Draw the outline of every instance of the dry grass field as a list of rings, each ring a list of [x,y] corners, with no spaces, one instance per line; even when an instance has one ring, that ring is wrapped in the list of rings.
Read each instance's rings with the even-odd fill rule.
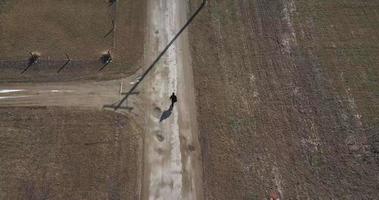
[[[105,103],[114,103],[103,99],[104,95],[112,96],[120,90],[118,81],[115,86],[98,80],[124,78],[138,70],[143,59],[146,1],[122,0],[112,6],[105,0],[83,0],[79,1],[69,0],[0,0],[0,84],[0,166],[0,199],[138,199],[141,191],[142,139],[139,135],[141,131],[134,121],[128,117],[114,112],[101,110],[97,105],[86,104],[85,100]],[[98,71],[104,66],[99,57],[108,50],[112,52],[113,62],[101,71]],[[40,56],[38,63],[28,66],[29,52],[37,52]],[[39,100],[41,106],[36,107],[29,101],[41,95],[46,94]],[[85,104],[85,108],[76,107],[80,97]],[[54,95],[61,92],[67,98],[63,100]],[[7,100],[15,104],[22,107],[8,107]],[[65,53],[70,56],[71,61],[67,64]],[[65,91],[67,85],[78,86]],[[63,92],[75,93],[72,98]],[[52,104],[47,103],[55,98],[59,100]],[[116,21],[112,33],[112,20]],[[45,86],[54,88],[44,91]],[[58,105],[61,107],[50,107],[46,105]],[[65,100],[65,104],[54,104]],[[17,90],[15,84],[23,89]],[[91,88],[97,90],[90,93]],[[12,94],[11,90],[19,91]],[[104,84],[107,89],[104,93]],[[25,91],[27,95],[20,94]]]
[[[189,42],[196,94],[197,117],[202,161],[204,199],[215,200],[239,199],[243,200],[268,199],[275,193],[283,199],[378,199],[379,193],[379,0],[216,0],[209,2],[189,27]],[[176,151],[171,129],[175,130],[181,145],[185,144],[186,124],[176,130],[177,122],[155,123],[151,133],[166,129],[171,139],[163,142],[173,160],[162,162],[152,155],[153,163],[141,157],[146,146],[138,135],[144,130],[134,120],[141,118],[140,124],[148,125],[150,103],[167,102],[162,96],[168,89],[162,86],[178,82],[177,94],[186,93],[192,84],[181,85],[192,81],[176,80],[182,71],[179,57],[186,54],[179,45],[163,65],[169,66],[171,73],[156,73],[151,84],[138,89],[136,112],[126,116],[112,111],[101,110],[100,105],[108,105],[109,99],[125,97],[121,94],[139,80],[125,78],[140,68],[141,64],[148,60],[153,49],[143,49],[160,43],[158,39],[146,46],[144,39],[147,21],[147,0],[120,0],[112,6],[105,0],[0,0],[0,101],[0,144],[0,199],[139,199],[143,189],[141,181],[148,179],[140,170],[157,169],[151,185],[156,186],[157,196],[162,191],[169,196],[173,193],[183,195],[190,187],[179,179],[179,185],[167,181],[170,176],[186,172],[186,166],[179,170],[169,171],[177,156],[185,163],[186,153],[180,149]],[[158,15],[167,26],[157,23],[151,24],[153,39],[170,31],[176,21],[166,5],[152,1],[151,11],[163,12]],[[100,61],[101,54],[108,50],[112,52],[113,62],[106,66]],[[41,54],[39,62],[26,69],[31,51]],[[202,0],[191,0],[192,12],[199,6]],[[182,98],[178,103],[179,108],[191,109]],[[156,154],[167,151],[157,142]],[[180,119],[188,117],[185,112],[174,112]],[[42,105],[45,101],[62,107],[51,107]],[[122,78],[109,84],[101,80]],[[65,54],[70,55],[71,61],[67,63]],[[6,107],[9,105],[22,105],[22,107]],[[112,20],[116,23],[112,32]],[[82,109],[75,105],[86,105]]]
[[[209,2],[207,6],[191,26],[190,32],[195,83],[197,94],[198,117],[203,156],[205,198],[218,200],[227,199],[268,199],[271,193],[277,193],[284,199],[377,199],[379,194],[379,102],[379,14],[379,2],[351,0],[336,1],[324,0],[271,0],[237,1],[222,0]],[[193,1],[193,6],[198,5],[199,1]]]
[[[1,49],[2,57],[8,57],[12,59],[24,59],[30,51],[37,51],[43,55],[52,59],[64,59],[66,52],[74,58],[86,60],[96,59],[101,52],[112,48],[112,37],[104,38],[107,32],[112,27],[110,14],[111,10],[106,2],[102,0],[80,1],[71,0],[67,1],[52,0],[40,0],[34,1],[20,0],[10,1],[3,6],[1,28],[2,26]]]
[[[0,108],[0,199],[136,199],[139,186],[138,169],[140,168],[138,159],[141,140],[136,134],[140,133],[139,128],[132,125],[130,120],[122,115],[106,111],[97,111],[68,108],[60,108],[31,107],[27,108]]]
[[[8,81],[49,81],[70,80],[88,78],[107,79],[117,76],[133,73],[139,66],[143,55],[145,22],[145,1],[137,1],[129,0],[119,1],[111,7],[107,0],[84,0],[80,1],[70,0],[65,1],[55,0],[0,0],[0,75],[3,82]],[[40,62],[32,66],[23,75],[19,74],[27,67],[30,52],[36,52],[41,55]],[[113,63],[106,67],[102,72],[98,72],[103,66],[100,60],[101,55],[109,50],[113,55]],[[67,62],[66,53],[72,61],[58,74],[59,69]],[[112,20],[116,24],[113,30]]]

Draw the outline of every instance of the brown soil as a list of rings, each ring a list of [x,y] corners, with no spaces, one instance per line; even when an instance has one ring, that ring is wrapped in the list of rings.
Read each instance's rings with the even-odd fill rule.
[[[142,145],[139,137],[140,129],[134,126],[132,121],[124,116],[113,112],[62,108],[31,107],[27,108],[0,108],[0,199],[138,199],[139,180],[137,170],[142,167],[139,165],[138,150]]]
[[[34,1],[24,0],[2,0],[0,4],[0,75],[1,81],[51,81],[74,80],[86,78],[99,79],[107,79],[124,76],[135,72],[141,64],[144,48],[145,14],[145,1],[126,0],[117,2],[114,6],[109,6],[108,0],[84,0],[80,1],[72,0],[67,1],[53,0],[38,0]],[[103,65],[100,60],[101,55],[110,49],[114,60],[103,71],[99,72]],[[38,63],[31,66],[24,74],[19,74],[28,66],[29,52],[38,52],[41,56]],[[66,62],[66,54],[68,54],[71,60],[59,74],[57,73]],[[112,20],[115,20],[115,29],[112,33]]]
[[[124,78],[138,69],[143,57],[145,24],[145,1],[124,0],[118,1],[117,6],[108,6],[107,0],[60,1],[56,0],[0,0],[0,79],[2,89],[21,89],[15,93],[4,92],[0,96],[0,180],[0,199],[140,199],[142,172],[142,146],[141,130],[131,118],[114,112],[97,110],[111,104],[121,97],[123,80],[127,86],[129,79],[109,81],[94,81],[85,79],[107,79]],[[108,49],[112,51],[113,61],[100,72],[99,69],[104,66],[100,61],[101,54]],[[41,56],[38,63],[31,65],[25,73],[20,73],[26,68],[30,51],[37,51]],[[116,21],[115,31],[104,38],[112,27],[112,19]],[[70,55],[71,61],[64,67],[66,53]]]
[[[269,198],[271,194],[278,194],[285,199],[376,199],[378,195],[379,154],[379,105],[378,36],[379,6],[378,1],[327,1],[299,0],[287,1],[277,0],[269,1],[222,0],[210,2],[191,26],[190,34],[197,101],[200,138],[202,144],[205,194],[205,199],[260,199]],[[192,1],[194,9],[201,1]]]

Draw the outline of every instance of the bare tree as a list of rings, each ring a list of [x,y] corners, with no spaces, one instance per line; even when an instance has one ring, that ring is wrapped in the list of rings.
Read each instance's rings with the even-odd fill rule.
[[[29,65],[35,64],[39,62],[38,61],[40,57],[40,55],[36,53],[30,52]]]
[[[39,60],[40,56],[38,53],[30,52],[29,55],[30,53],[30,58],[29,56],[27,67],[20,73],[22,74],[26,72],[33,64],[37,64]]]
[[[108,2],[111,6],[112,5],[118,1],[119,0],[108,0]]]
[[[103,64],[108,64],[112,62],[112,56],[110,51],[108,49],[108,52],[102,55],[101,60]]]

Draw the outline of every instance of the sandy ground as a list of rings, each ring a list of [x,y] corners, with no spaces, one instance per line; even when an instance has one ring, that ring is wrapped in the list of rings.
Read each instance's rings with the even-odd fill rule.
[[[0,85],[0,107],[19,106],[56,106],[77,107],[101,109],[108,109],[113,110],[112,106],[117,103],[123,98],[126,91],[138,81],[138,73],[134,75],[120,79],[105,81],[70,81],[66,82],[32,83],[5,83]],[[138,110],[138,105],[134,108],[130,107],[125,107],[127,103],[135,102],[137,94],[139,94],[138,89],[127,101],[117,111],[123,112],[127,110],[130,111],[134,109],[133,114],[137,114],[141,110]]]
[[[47,84],[43,83],[31,84],[15,84],[1,85],[0,90],[0,106],[4,107],[7,106],[69,106],[92,107],[102,108],[105,104],[116,101],[120,98],[121,94],[120,95],[121,80],[114,80],[112,81],[80,83],[75,82],[61,83],[53,83]]]
[[[143,199],[201,199],[200,184],[197,184],[201,177],[199,167],[200,162],[199,153],[199,145],[197,141],[194,98],[194,93],[192,79],[192,71],[189,54],[187,37],[185,33],[170,49],[166,55],[150,75],[150,77],[145,84],[146,92],[146,113],[145,118],[147,125],[145,136],[145,154],[144,195]],[[150,0],[148,4],[148,29],[146,49],[148,49],[146,60],[147,64],[151,63],[156,56],[165,46],[185,22],[186,16],[186,5],[185,1],[177,1],[173,0],[161,1],[154,1]],[[178,103],[171,110],[169,97],[172,92],[176,92],[178,97]]]

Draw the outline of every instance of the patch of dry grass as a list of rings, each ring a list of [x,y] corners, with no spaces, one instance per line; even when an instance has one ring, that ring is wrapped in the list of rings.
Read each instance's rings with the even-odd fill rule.
[[[122,115],[106,111],[97,111],[74,109],[52,108],[1,108],[0,113],[0,199],[135,199],[137,187],[138,153],[140,142],[137,136],[139,130],[135,128],[127,118]]]

